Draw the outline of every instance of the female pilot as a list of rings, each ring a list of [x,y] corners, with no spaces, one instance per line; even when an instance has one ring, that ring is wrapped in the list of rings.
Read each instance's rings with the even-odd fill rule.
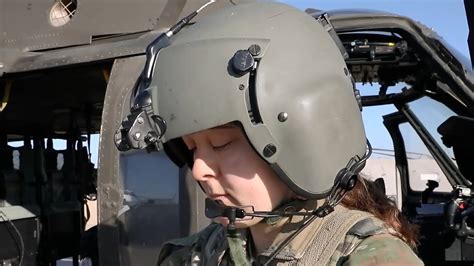
[[[193,176],[206,194],[206,214],[213,222],[195,235],[167,242],[160,251],[158,265],[422,265],[412,249],[416,243],[415,231],[404,219],[394,204],[378,191],[372,183],[358,176],[370,152],[370,145],[366,140],[358,101],[354,91],[352,79],[334,39],[328,33],[326,25],[298,10],[283,4],[263,2],[241,4],[223,9],[200,20],[174,36],[170,45],[160,50],[154,68],[151,97],[153,110],[166,130],[161,139],[169,156],[175,161],[185,162],[191,169]]]

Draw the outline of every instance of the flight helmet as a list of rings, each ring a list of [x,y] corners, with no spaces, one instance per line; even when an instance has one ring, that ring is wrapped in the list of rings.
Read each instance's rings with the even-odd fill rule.
[[[173,36],[170,45],[159,50],[153,70],[153,78],[148,86],[153,114],[165,129],[159,137],[170,157],[176,161],[189,159],[188,152],[182,148],[181,137],[191,133],[238,121],[253,148],[270,166],[284,183],[297,194],[303,197],[317,199],[326,197],[340,176],[355,176],[361,169],[366,150],[366,139],[359,105],[354,93],[353,82],[340,51],[326,29],[311,16],[297,9],[281,3],[258,2],[241,4],[225,8],[207,16]]]

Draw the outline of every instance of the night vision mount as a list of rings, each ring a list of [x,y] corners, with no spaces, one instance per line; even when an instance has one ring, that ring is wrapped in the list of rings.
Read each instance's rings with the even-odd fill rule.
[[[202,10],[217,0],[211,0],[195,11],[181,20],[167,31],[161,34],[146,47],[146,59],[145,66],[135,86],[134,92],[134,99],[130,109],[130,114],[122,122],[120,128],[116,131],[114,141],[118,150],[123,151],[127,151],[131,149],[142,149],[146,148],[149,151],[154,150],[161,150],[161,139],[166,131],[167,126],[165,121],[158,115],[153,112],[152,104],[150,86],[158,53],[161,49],[170,45],[172,36],[176,34],[198,14]]]

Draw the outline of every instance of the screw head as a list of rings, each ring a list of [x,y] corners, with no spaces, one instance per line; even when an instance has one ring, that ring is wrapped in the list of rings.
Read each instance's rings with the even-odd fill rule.
[[[144,120],[143,117],[139,117],[138,116],[137,121],[139,124],[143,124]]]
[[[259,45],[255,44],[251,45],[248,49],[248,50],[251,54],[253,56],[258,56],[261,52],[261,47]]]
[[[139,140],[141,136],[140,132],[136,132],[134,135],[134,139],[138,141]]]
[[[267,144],[269,145],[266,145],[263,151],[263,155],[268,158],[272,156],[276,153],[277,149],[275,145],[271,144]]]
[[[239,90],[244,90],[245,89],[245,85],[244,84],[240,84],[239,86]]]
[[[281,122],[285,122],[288,118],[288,114],[286,112],[282,112],[278,114],[278,120]]]

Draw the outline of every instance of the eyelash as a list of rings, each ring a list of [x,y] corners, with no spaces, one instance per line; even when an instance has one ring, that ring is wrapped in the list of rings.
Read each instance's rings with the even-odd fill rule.
[[[216,150],[222,149],[229,145],[232,141],[229,141],[221,145],[213,146],[211,147],[214,149],[218,149]],[[191,153],[195,153],[196,149],[196,147],[192,147],[194,148],[189,148],[189,150]]]
[[[232,141],[229,141],[221,145],[215,146],[212,147],[215,149],[222,149],[229,145],[231,142]]]

